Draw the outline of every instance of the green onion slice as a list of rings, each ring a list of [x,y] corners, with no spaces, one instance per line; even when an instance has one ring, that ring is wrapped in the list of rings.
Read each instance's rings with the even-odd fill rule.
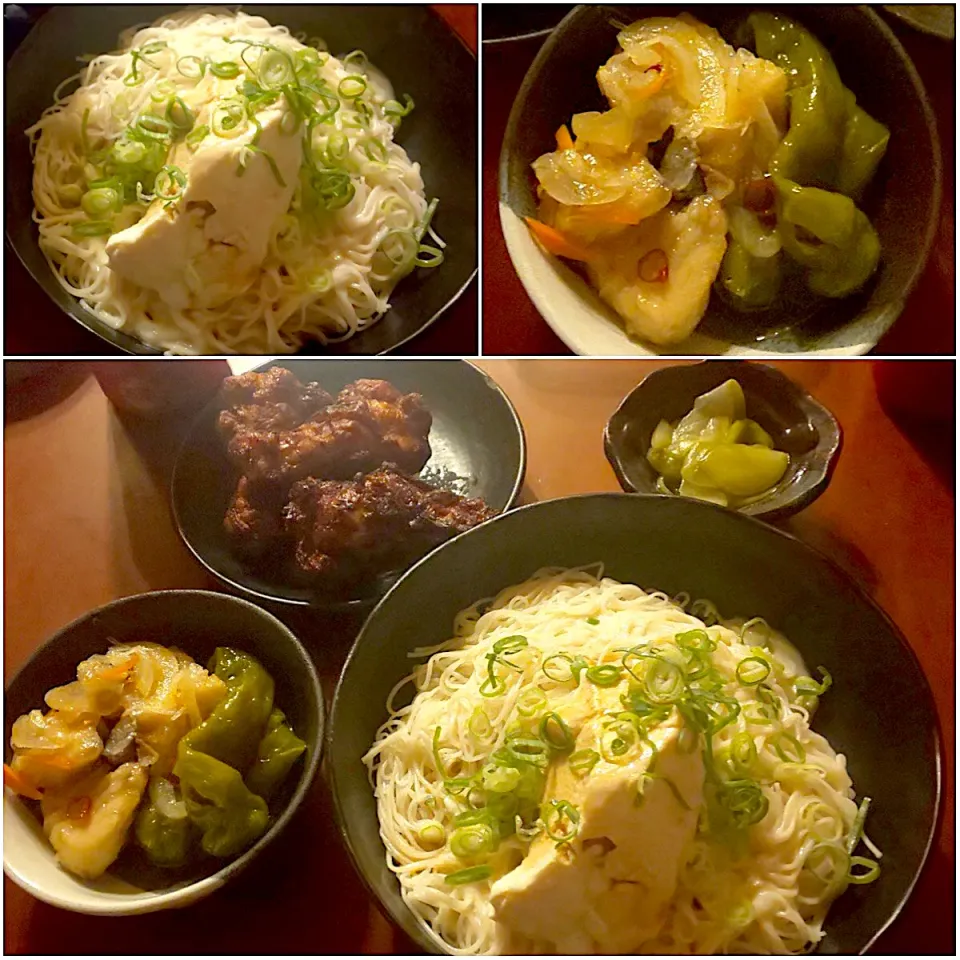
[[[209,69],[212,75],[220,79],[233,79],[239,76],[240,72],[240,68],[238,64],[232,61],[222,61],[220,62],[209,62]]]
[[[73,234],[80,237],[90,237],[108,235],[113,232],[113,225],[112,221],[106,220],[90,220],[73,225],[72,230]]]
[[[81,199],[81,206],[93,221],[103,217],[108,213],[120,210],[124,204],[120,191],[109,187],[99,187],[86,192]]]
[[[854,884],[865,884],[870,883],[876,880],[880,874],[880,865],[873,859],[861,856],[851,856],[847,877],[848,882]],[[854,867],[861,867],[865,868],[863,872],[855,871]]]
[[[546,695],[542,689],[538,687],[528,687],[519,696],[516,702],[517,713],[522,717],[533,717],[543,709],[547,704],[547,699]]]
[[[742,686],[754,686],[769,678],[771,670],[769,662],[764,658],[757,656],[743,658],[738,664],[736,670],[736,677]]]
[[[586,678],[595,685],[601,687],[608,687],[615,686],[621,680],[621,668],[614,664],[605,664],[601,665],[595,665],[588,668],[585,673]]]
[[[157,175],[154,189],[157,197],[168,202],[176,200],[182,195],[187,184],[187,177],[179,167],[172,165],[167,165],[162,168]]]
[[[417,835],[418,839],[422,845],[430,849],[436,849],[444,845],[446,838],[446,832],[443,826],[439,821],[433,820],[429,820],[420,824],[417,829]]]
[[[202,79],[206,71],[207,63],[204,59],[194,55],[188,55],[180,58],[176,64],[176,69],[184,78],[197,80]]]
[[[445,881],[448,885],[457,886],[477,882],[488,879],[491,875],[491,868],[487,865],[479,865],[454,872],[446,875]]]
[[[467,859],[494,852],[497,845],[497,837],[492,826],[488,823],[471,823],[473,824],[458,827],[452,834],[450,838],[450,851],[459,858]]]
[[[559,714],[555,712],[550,712],[543,716],[539,726],[539,734],[541,739],[550,747],[556,751],[561,752],[567,751],[573,748],[575,740],[569,727]]]
[[[576,775],[580,777],[586,776],[600,760],[600,755],[595,750],[589,749],[583,749],[571,754],[568,761],[571,771]]]
[[[579,811],[573,804],[565,800],[551,800],[550,808],[544,819],[547,835],[558,843],[567,843],[576,836],[580,819]]]
[[[362,76],[355,74],[343,78],[338,85],[337,91],[340,96],[346,99],[356,99],[362,96],[367,88],[367,80]]]
[[[804,763],[806,759],[806,753],[804,748],[797,738],[782,731],[770,739],[774,750],[782,761],[788,763]]]
[[[490,720],[482,706],[477,706],[473,712],[468,723],[469,732],[477,739],[485,739],[489,736],[493,729]]]

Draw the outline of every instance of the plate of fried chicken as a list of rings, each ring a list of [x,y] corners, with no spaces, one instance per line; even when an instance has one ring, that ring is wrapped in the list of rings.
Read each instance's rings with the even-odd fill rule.
[[[523,428],[510,401],[485,373],[463,360],[295,360],[272,363],[224,380],[220,392],[193,424],[178,457],[172,484],[173,510],[180,534],[195,556],[224,584],[258,600],[313,606],[367,605],[377,600],[403,571],[438,545],[510,508],[519,494],[525,467]]]

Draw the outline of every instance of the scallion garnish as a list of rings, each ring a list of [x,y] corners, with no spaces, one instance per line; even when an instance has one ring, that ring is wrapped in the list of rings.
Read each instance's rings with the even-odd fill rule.
[[[575,741],[570,728],[557,712],[548,712],[542,719],[539,726],[539,735],[544,742],[555,751],[564,752],[572,749]]]
[[[570,769],[575,775],[582,777],[588,775],[593,768],[600,759],[600,755],[594,750],[590,749],[583,749],[571,754],[568,761]]]
[[[478,865],[454,872],[446,875],[445,881],[448,885],[457,886],[481,881],[490,878],[492,871],[488,865]]]
[[[602,665],[595,665],[588,668],[585,673],[586,678],[595,685],[601,687],[609,687],[614,686],[619,683],[622,675],[621,668],[614,664],[604,664]]]
[[[362,76],[355,74],[344,77],[338,84],[337,91],[340,96],[346,99],[357,99],[363,95],[367,88],[367,80]]]
[[[738,664],[736,670],[736,677],[742,686],[755,686],[768,678],[771,671],[770,663],[764,658],[757,656],[743,658]]]
[[[113,225],[112,221],[106,220],[88,220],[73,225],[72,231],[74,235],[81,237],[90,237],[108,235],[113,232]]]
[[[580,813],[573,804],[565,800],[552,800],[544,818],[545,828],[548,836],[559,844],[566,843],[572,840],[577,834],[580,821]]]

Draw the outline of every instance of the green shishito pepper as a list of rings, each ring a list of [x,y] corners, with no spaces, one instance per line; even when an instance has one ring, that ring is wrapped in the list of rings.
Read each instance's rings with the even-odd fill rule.
[[[250,655],[228,648],[217,648],[207,669],[223,680],[228,692],[205,721],[188,733],[180,743],[189,748],[209,755],[239,770],[246,770],[256,757],[257,747],[273,707],[274,682],[257,660]]]
[[[808,269],[807,284],[813,292],[830,297],[842,297],[859,290],[877,268],[880,251],[879,239],[868,218],[850,199],[842,194],[803,186],[775,176],[774,181],[777,188],[780,231],[784,250],[797,262]]]
[[[854,94],[845,87],[829,52],[810,32],[788,18],[759,11],[748,18],[748,29],[752,31],[757,54],[781,67],[787,75],[790,112],[790,127],[771,161],[770,173],[804,185],[837,190],[857,199],[874,174],[888,144],[889,131],[857,105]]]
[[[181,739],[173,772],[178,777],[188,817],[201,833],[201,847],[208,854],[219,857],[232,857],[258,838],[266,829],[269,817],[266,802],[245,785],[240,771],[248,769],[256,758],[258,747],[273,709],[274,681],[255,658],[228,648],[217,648],[208,669],[224,681],[228,692],[204,721]]]
[[[152,862],[160,866],[177,867],[186,863],[190,858],[195,837],[194,825],[187,815],[176,818],[163,813],[157,801],[157,794],[161,784],[152,778],[148,790],[148,796],[138,812],[135,825],[135,834],[137,842]],[[173,786],[168,787],[173,793]]]
[[[254,793],[268,800],[289,772],[293,765],[306,748],[306,744],[293,732],[281,710],[274,708],[270,715],[264,735],[259,744],[256,760],[248,771],[245,780],[247,787]]]

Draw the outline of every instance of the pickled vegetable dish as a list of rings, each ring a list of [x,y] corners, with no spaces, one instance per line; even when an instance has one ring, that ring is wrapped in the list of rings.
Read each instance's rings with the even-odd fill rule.
[[[761,425],[746,417],[745,397],[738,381],[731,379],[696,399],[692,410],[674,426],[662,419],[652,434],[647,459],[659,474],[657,488],[663,493],[673,493],[733,507],[746,505],[768,494],[781,480],[789,465],[789,454],[774,448],[774,441]]]
[[[702,318],[713,290],[737,311],[748,313],[794,299],[843,298],[863,288],[878,267],[880,246],[876,231],[858,205],[886,150],[890,132],[858,105],[824,46],[811,33],[785,16],[754,12],[738,29],[736,49],[715,30],[688,15],[640,20],[619,31],[619,49],[597,72],[598,85],[611,106],[606,111],[578,113],[556,132],[556,150],[539,157],[532,166],[538,181],[539,219],[527,218],[532,233],[548,252],[581,264],[600,297],[618,312],[629,335],[660,345],[677,344],[692,334]]]
[[[93,656],[79,664],[76,681],[50,690],[44,698],[50,711],[33,710],[15,721],[11,734],[12,764],[4,766],[4,786],[27,798],[40,801],[43,827],[62,867],[81,878],[95,879],[107,871],[130,840],[158,867],[182,867],[205,856],[224,859],[235,857],[264,833],[270,821],[269,803],[306,748],[274,703],[274,680],[254,657],[232,648],[217,648],[206,670],[181,651],[152,643],[116,644],[105,654]]]

